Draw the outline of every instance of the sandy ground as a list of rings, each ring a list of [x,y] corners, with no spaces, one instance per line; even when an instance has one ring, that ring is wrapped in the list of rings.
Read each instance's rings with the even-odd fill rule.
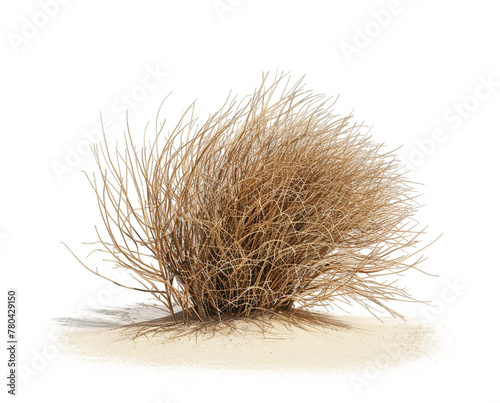
[[[143,305],[121,310],[100,312],[91,319],[62,318],[58,321],[63,324],[62,330],[65,334],[65,353],[85,359],[122,361],[141,365],[180,366],[250,370],[274,369],[297,370],[342,371],[350,369],[365,368],[372,363],[393,366],[425,358],[438,348],[437,335],[433,329],[421,323],[391,318],[378,319],[370,317],[311,315],[297,314],[292,325],[276,317],[247,320],[235,320],[202,327],[195,325],[188,328],[171,326],[161,311],[152,306]]]

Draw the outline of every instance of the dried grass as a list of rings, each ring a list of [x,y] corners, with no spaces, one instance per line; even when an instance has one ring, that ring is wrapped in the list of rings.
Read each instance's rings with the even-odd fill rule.
[[[166,133],[165,122],[156,121],[154,142],[135,147],[130,129],[126,132],[124,152],[112,150],[106,140],[93,152],[100,170],[91,180],[107,234],[99,233],[100,248],[119,268],[129,270],[142,286],[128,288],[149,292],[166,306],[172,317],[186,324],[193,317],[202,322],[252,315],[256,313],[288,312],[320,305],[356,301],[370,310],[379,305],[396,315],[385,303],[392,300],[412,300],[405,291],[383,280],[387,274],[399,274],[417,265],[420,260],[413,251],[420,233],[412,217],[418,206],[410,183],[401,173],[400,166],[392,152],[383,152],[383,146],[372,142],[362,131],[363,126],[351,123],[351,116],[340,118],[332,113],[334,101],[305,90],[301,81],[292,86],[287,75],[281,75],[266,87],[267,75],[258,91],[239,102],[229,99],[220,110],[198,126],[191,106],[171,132]],[[176,307],[180,307],[182,314],[175,314]]]

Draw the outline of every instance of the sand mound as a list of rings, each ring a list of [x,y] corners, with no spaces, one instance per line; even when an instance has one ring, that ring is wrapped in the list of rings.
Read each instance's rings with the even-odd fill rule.
[[[317,315],[313,316],[299,312],[294,317],[295,322],[291,324],[278,317],[269,318],[241,319],[207,325],[173,326],[172,318],[158,317],[159,311],[143,305],[123,310],[105,311],[100,317],[86,320],[66,318],[59,321],[66,324],[66,349],[68,353],[87,359],[121,361],[144,365],[177,366],[190,366],[239,370],[283,369],[294,370],[340,370],[355,369],[382,362],[386,367],[424,358],[436,348],[436,335],[434,330],[420,323],[391,318],[380,319],[367,317]]]

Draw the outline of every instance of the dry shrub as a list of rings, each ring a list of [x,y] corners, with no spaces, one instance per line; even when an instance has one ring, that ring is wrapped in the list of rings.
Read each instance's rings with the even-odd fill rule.
[[[305,91],[300,81],[293,86],[283,74],[266,87],[266,76],[256,93],[239,102],[228,100],[222,108],[200,125],[192,118],[192,105],[171,132],[166,133],[165,122],[156,121],[156,136],[153,142],[136,149],[129,129],[124,152],[112,151],[106,141],[94,150],[99,169],[99,185],[95,175],[92,181],[107,234],[99,237],[100,247],[119,268],[130,270],[141,286],[135,289],[149,292],[166,306],[174,317],[175,307],[180,307],[184,324],[194,317],[202,321],[249,315],[260,312],[278,312],[355,300],[371,310],[377,304],[396,314],[384,304],[390,300],[411,300],[406,292],[379,278],[388,274],[400,273],[418,264],[419,260],[408,262],[410,248],[415,245],[419,234],[411,217],[417,207],[413,191],[394,156],[362,133],[363,126],[351,123],[351,116],[340,118],[332,113],[333,100]]]

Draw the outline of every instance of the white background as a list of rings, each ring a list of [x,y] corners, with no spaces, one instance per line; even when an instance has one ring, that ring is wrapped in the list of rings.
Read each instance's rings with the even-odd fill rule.
[[[202,0],[2,1],[0,16],[2,32],[0,74],[1,91],[0,152],[2,195],[0,202],[0,244],[2,292],[11,287],[18,289],[20,362],[30,374],[19,380],[17,401],[101,401],[146,402],[290,400],[415,402],[428,401],[498,402],[498,285],[500,275],[497,251],[499,240],[498,175],[500,84],[500,9],[497,1],[418,0],[384,1]],[[123,110],[127,101],[132,130],[140,137],[146,122],[153,119],[161,100],[172,91],[166,113],[175,118],[195,99],[202,115],[218,108],[230,91],[245,96],[260,84],[262,71],[290,71],[294,79],[305,75],[308,88],[334,96],[340,95],[336,109],[343,115],[353,110],[356,120],[370,125],[372,138],[396,149],[412,170],[411,179],[422,183],[424,207],[417,218],[428,227],[427,243],[443,232],[444,236],[427,250],[425,269],[441,277],[411,276],[406,282],[415,297],[436,302],[434,310],[406,305],[397,308],[405,315],[422,317],[442,326],[452,335],[447,355],[429,358],[424,365],[389,370],[370,362],[358,375],[366,381],[360,389],[349,375],[274,374],[236,374],[189,370],[173,372],[167,368],[138,369],[111,363],[99,366],[70,364],[60,353],[51,318],[74,314],[87,307],[128,303],[138,297],[125,292],[110,294],[108,284],[84,270],[60,243],[64,241],[80,252],[80,242],[94,240],[93,225],[99,222],[94,197],[82,172],[95,169],[87,141],[99,133],[99,112],[103,114],[111,136],[117,139],[124,129]]]

